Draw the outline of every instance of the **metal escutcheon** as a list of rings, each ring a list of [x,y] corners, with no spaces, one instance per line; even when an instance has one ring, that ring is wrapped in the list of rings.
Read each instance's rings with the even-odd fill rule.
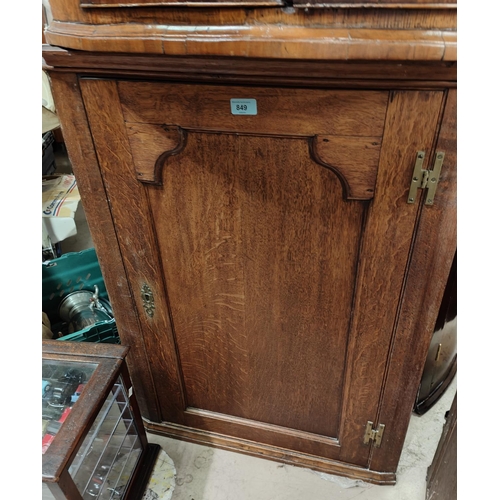
[[[154,315],[155,306],[154,301],[154,297],[153,293],[151,289],[147,284],[143,284],[141,288],[141,296],[143,303],[143,307],[147,315],[152,318]]]

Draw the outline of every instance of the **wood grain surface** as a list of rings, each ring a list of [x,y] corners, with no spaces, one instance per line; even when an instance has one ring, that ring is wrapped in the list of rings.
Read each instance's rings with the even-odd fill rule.
[[[432,462],[427,471],[427,477],[426,500],[453,500],[457,498],[458,486],[457,469],[458,447],[457,438],[458,433],[457,426],[457,395],[456,393],[451,407],[446,416],[446,420],[436,452]]]
[[[360,137],[324,136],[315,136],[311,142],[311,155],[316,161],[337,173],[343,182],[345,197],[349,199],[366,200],[373,198],[378,168],[381,144],[381,137]]]
[[[153,183],[157,184],[161,183],[161,170],[164,162],[167,157],[173,154],[177,154],[183,149],[185,141],[185,132],[177,126],[169,126],[165,125],[126,123],[127,132],[137,177],[142,182]]]
[[[80,196],[110,300],[119,329],[120,340],[123,345],[130,346],[134,353],[129,360],[129,368],[137,393],[137,397],[143,416],[153,419],[158,419],[160,414],[156,401],[155,391],[148,365],[148,356],[141,333],[141,325],[135,312],[130,287],[121,256],[121,251],[117,238],[114,221],[110,212],[108,199],[102,178],[80,91],[78,78],[72,74],[50,74],[51,87],[71,165],[77,179]]]
[[[245,441],[256,443],[251,453],[267,453],[276,458],[284,449],[323,458],[333,470],[343,463],[393,474],[396,469],[421,352],[426,341],[423,324],[417,328],[409,304],[426,303],[429,323],[440,292],[417,274],[417,264],[431,273],[437,269],[425,259],[429,253],[446,269],[445,250],[438,252],[436,236],[426,245],[419,231],[433,223],[451,225],[443,235],[446,249],[453,245],[452,195],[454,178],[443,172],[443,195],[428,215],[420,204],[405,203],[416,151],[425,150],[428,163],[436,144],[439,119],[444,119],[438,144],[448,144],[454,125],[450,110],[456,78],[456,5],[449,1],[366,2],[316,3],[316,9],[279,9],[272,7],[144,7],[145,0],[125,9],[111,0],[53,0],[54,19],[47,32],[47,42],[79,50],[49,49],[46,61],[63,82],[65,71],[120,80],[81,80],[86,113],[76,114],[85,130],[89,120],[100,166],[81,171],[84,183],[97,188],[108,209],[106,224],[112,223],[111,248],[119,248],[121,269],[113,262],[103,237],[97,237],[106,268],[127,280],[129,312],[121,312],[124,334],[139,350],[132,363],[152,420],[190,438],[216,441],[249,450]],[[380,450],[362,444],[362,437],[367,420],[385,423],[391,436]],[[257,98],[258,116],[232,116],[229,98]],[[145,314],[140,289],[150,285],[156,306],[153,318]],[[169,83],[138,81],[145,78],[170,79]],[[78,150],[76,131],[70,138],[72,151]],[[77,89],[68,100],[78,102]]]
[[[134,24],[96,26],[52,21],[46,33],[46,40],[52,45],[87,51],[103,51],[104,47],[111,52],[163,54],[181,56],[202,55],[301,60],[369,60],[418,61],[434,61],[453,60],[454,51],[447,48],[456,48],[456,33],[451,32],[444,38],[442,30],[420,30],[360,28],[315,28],[309,27],[261,25],[227,26],[214,29],[210,27],[171,27]]]
[[[312,136],[322,134],[363,137],[380,137],[383,131],[388,93],[381,91],[327,91],[312,89],[287,89],[255,87],[171,84],[145,82],[119,81],[118,88],[124,117],[127,122],[162,124],[177,124],[186,129],[254,133],[265,131],[266,134],[301,136]],[[252,98],[257,100],[257,116],[235,115],[231,114],[230,99]]]
[[[350,463],[358,463],[370,453],[370,447],[363,445],[359,437],[363,433],[368,419],[377,425],[380,392],[385,382],[385,374],[395,323],[400,312],[400,297],[405,285],[405,274],[418,215],[418,209],[406,201],[417,150],[431,150],[443,98],[443,92],[413,92],[397,91],[392,93],[389,102],[374,199],[369,209],[360,262],[357,293],[353,308],[353,328],[354,336],[349,352],[343,420],[350,423],[341,433],[343,437],[342,459]],[[391,467],[369,464],[374,470],[397,471],[392,461]],[[392,361],[405,372],[406,366],[396,358]],[[403,391],[407,389],[397,378],[392,381]],[[410,358],[413,354],[410,349],[406,354]],[[394,456],[395,464],[399,458]]]
[[[419,226],[412,247],[412,256],[402,303],[400,318],[396,326],[394,342],[390,353],[391,361],[389,365],[380,408],[380,421],[389,426],[398,428],[385,447],[374,450],[372,462],[374,468],[389,464],[395,470],[404,442],[405,430],[411,415],[411,406],[415,399],[433,332],[434,327],[456,249],[457,225],[457,186],[456,127],[457,111],[456,90],[451,90],[447,95],[440,129],[429,155],[429,161],[433,163],[436,151],[446,152],[437,193],[432,206],[422,206]],[[417,204],[414,210],[420,210]]]
[[[307,140],[301,140],[215,134],[190,133],[182,155],[170,158],[163,170],[163,189],[150,189],[151,210],[154,215],[160,255],[164,264],[172,314],[189,406],[333,437],[338,435],[338,418],[356,263],[364,211],[363,204],[343,202],[341,185],[336,175],[310,160]]]
[[[192,86],[165,86],[160,84],[85,80],[82,85],[115,220],[118,225],[125,265],[134,281],[150,283],[160,309],[158,318],[144,320],[151,328],[143,327],[156,381],[164,380],[170,389],[156,388],[164,419],[209,432],[225,434],[365,466],[370,458],[370,447],[361,443],[367,419],[375,419],[395,322],[399,314],[398,298],[404,285],[404,276],[418,212],[405,202],[416,151],[431,148],[442,102],[442,92],[395,92],[390,96],[381,139],[374,146],[379,167],[371,205],[343,199],[342,177],[315,161],[307,136],[286,135],[282,119],[265,115],[257,128],[244,116],[247,132],[239,133],[229,112],[221,114],[216,97],[226,89],[213,89],[216,105],[206,107],[194,100],[199,117],[181,111],[192,103]],[[177,117],[181,125],[201,128],[187,129],[184,146],[178,155],[167,155],[161,171],[162,185],[138,189],[131,145],[145,125],[144,151],[163,127],[143,123],[165,116]],[[366,102],[385,94],[330,91],[331,108],[345,96],[355,117]],[[346,120],[338,132],[353,131],[357,122],[364,133],[374,132],[373,109],[366,120]],[[302,126],[335,130],[335,118],[322,119],[321,100],[316,100],[309,100],[319,107],[312,124]],[[351,136],[353,164],[344,166],[348,170],[366,162],[366,151]],[[325,158],[350,142],[332,133],[323,138],[333,139],[332,150],[317,148]],[[117,176],[111,159],[117,155],[126,160],[127,174]],[[137,222],[131,225],[127,215],[133,199]],[[403,127],[417,111],[426,118]],[[164,146],[171,148],[175,141],[168,139]],[[136,293],[136,306],[140,312],[141,302]],[[202,85],[200,95],[212,90]],[[149,104],[140,95],[150,94]],[[301,93],[290,88],[291,97]],[[284,89],[279,96],[286,102]]]
[[[315,6],[318,8],[332,7],[337,8],[353,8],[360,7],[364,8],[368,7],[381,8],[423,8],[440,9],[445,8],[456,9],[457,5],[456,0],[395,0],[334,0],[293,0],[293,6],[306,6],[310,7]],[[110,0],[90,0],[94,2],[105,2]],[[137,1],[135,0],[128,0],[131,2]],[[122,0],[111,0],[114,1],[124,1]]]
[[[449,1],[413,0],[402,2],[368,0],[361,4],[357,2],[297,2],[297,7],[277,8],[281,0],[247,0],[238,4],[236,0],[211,0],[207,2],[195,0],[135,0],[131,1],[99,0],[54,0],[52,7],[54,19],[48,27],[46,38],[51,45],[86,51],[175,55],[234,56],[259,58],[317,60],[368,60],[429,61],[456,60],[456,4]]]
[[[392,484],[443,289],[456,245],[455,164],[456,119],[457,9],[453,0],[296,1],[278,8],[279,0],[51,0],[53,20],[46,31],[45,63],[55,83],[54,93],[92,233],[122,340],[131,346],[129,367],[148,430],[382,484]],[[434,206],[424,206],[421,190],[415,205],[406,202],[417,151],[426,151],[425,168],[429,167],[438,148],[447,153]],[[381,448],[362,443],[367,420],[387,425]],[[234,98],[257,99],[257,115],[233,115],[229,101]],[[154,309],[145,308],[144,286]]]
[[[366,164],[379,162],[373,201],[367,213],[365,203],[343,200],[342,177],[314,161],[308,138],[286,133],[287,125],[264,106],[260,126],[252,125],[251,117],[237,117],[221,112],[218,99],[227,90],[202,86],[197,96],[211,95],[210,106],[194,94],[192,86],[86,80],[83,85],[91,124],[117,224],[126,224],[120,231],[128,274],[141,276],[152,262],[156,262],[147,275],[162,310],[152,322],[147,344],[157,346],[151,360],[157,382],[167,369],[162,356],[170,357],[167,381],[181,399],[177,400],[158,387],[157,398],[167,420],[187,424],[201,430],[231,435],[366,466],[371,450],[361,444],[367,419],[375,419],[394,327],[399,311],[398,300],[387,298],[400,296],[418,210],[405,202],[416,150],[430,148],[438,121],[443,92],[394,92],[383,118],[383,140],[371,145],[379,159],[366,162],[366,151],[351,136],[353,164],[344,166],[347,171]],[[176,155],[167,155],[161,171],[162,185],[138,189],[133,180],[136,174],[131,147],[141,127],[146,126],[143,146],[163,143],[152,138],[164,128],[146,121],[160,122],[163,116],[174,117],[187,129],[183,149]],[[332,109],[345,98],[354,116],[364,117],[365,103],[388,98],[382,92],[332,92],[308,99],[319,109],[311,123],[302,126],[305,132],[331,128],[332,150],[315,148],[333,160],[337,150],[350,143],[336,134],[335,117],[321,118],[324,98]],[[366,119],[344,120],[337,133],[356,132],[356,123],[364,133],[373,133],[378,119],[372,108]],[[127,160],[127,177],[117,176],[109,155],[111,135],[120,140],[112,149]],[[131,225],[124,217],[134,197],[138,221]],[[280,100],[300,96],[300,90],[279,91]],[[402,126],[416,113],[428,115],[410,127]],[[181,113],[193,103],[200,114]],[[236,118],[243,118],[243,134],[235,124]],[[141,250],[133,250],[132,241],[141,241]],[[164,283],[154,268],[164,273]],[[162,309],[169,310],[168,323]],[[348,106],[339,105],[339,115]],[[104,97],[114,104],[100,103]]]
[[[308,140],[311,158],[321,165],[329,169],[337,175],[342,183],[344,199],[368,200],[373,197],[377,173],[380,150],[381,137],[361,137],[323,136],[303,137]],[[136,170],[137,178],[142,182],[162,185],[162,168],[169,157],[182,152],[188,139],[188,131],[176,125],[162,125],[135,123],[126,123],[131,150]]]
[[[343,8],[310,8],[284,9],[273,7],[202,7],[194,8],[180,6],[176,7],[92,8],[82,8],[79,0],[51,0],[51,8],[54,20],[76,24],[105,25],[135,23],[152,26],[249,26],[262,24],[288,26],[330,27],[396,29],[421,30],[457,30],[457,12],[456,5],[447,3],[447,0],[423,4],[416,4],[410,1],[392,5],[388,8],[379,8],[374,5]],[[403,8],[404,4],[416,8]]]
[[[139,7],[150,6],[154,7],[163,6],[187,6],[191,7],[224,6],[260,6],[285,5],[285,2],[278,0],[80,0],[81,7],[101,7],[105,8],[116,7]],[[340,8],[372,7],[379,8],[431,8],[435,9],[450,8],[457,8],[456,0],[407,0],[402,2],[401,0],[344,0],[340,1],[336,0],[292,0],[293,6],[309,6]]]
[[[145,223],[151,218],[145,187],[136,180],[136,172],[130,149],[127,132],[121,112],[116,85],[114,81],[88,80],[81,80],[81,86],[91,130],[95,143],[103,179],[112,209],[111,210],[120,246],[120,253],[113,256],[121,255],[134,303],[133,310],[138,317],[147,354],[146,373],[150,372],[155,384],[155,393],[149,398],[159,402],[163,418],[177,420],[181,418],[185,404],[176,353],[176,347],[170,324],[168,298],[162,279],[161,264],[158,260],[156,236],[154,226]],[[148,285],[154,298],[155,306],[154,317],[149,317],[144,308],[141,293],[143,285]],[[163,394],[163,399],[158,398],[159,393]],[[167,406],[161,404],[167,399]],[[117,326],[121,326],[117,316]]]
[[[129,7],[153,7],[164,6],[175,7],[179,6],[200,7],[242,6],[246,7],[257,6],[281,6],[285,4],[282,0],[80,0],[81,7],[89,7],[93,8],[100,7],[104,8]]]
[[[43,60],[50,71],[73,71],[81,74],[100,75],[110,77],[127,77],[169,80],[173,83],[177,80],[202,82],[209,81],[213,83],[233,85],[237,83],[249,85],[284,87],[329,88],[335,87],[361,89],[383,88],[393,90],[399,87],[409,88],[456,87],[457,73],[457,63],[452,61],[426,63],[410,61],[399,61],[395,64],[385,61],[346,62],[332,61],[311,61],[263,60],[247,58],[226,57],[216,59],[197,56],[181,57],[153,54],[140,54],[85,52],[70,50],[44,45],[42,49]]]

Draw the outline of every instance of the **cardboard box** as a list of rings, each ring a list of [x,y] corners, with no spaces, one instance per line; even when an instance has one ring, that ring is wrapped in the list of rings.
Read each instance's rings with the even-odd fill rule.
[[[42,177],[42,247],[46,248],[69,237],[77,234],[76,224],[74,219],[76,210],[80,199],[77,183],[74,175],[64,174]]]

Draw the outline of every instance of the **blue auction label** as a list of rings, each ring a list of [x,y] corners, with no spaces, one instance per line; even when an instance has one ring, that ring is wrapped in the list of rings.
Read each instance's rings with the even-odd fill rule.
[[[231,113],[234,115],[257,115],[257,104],[256,99],[230,99],[231,107]]]

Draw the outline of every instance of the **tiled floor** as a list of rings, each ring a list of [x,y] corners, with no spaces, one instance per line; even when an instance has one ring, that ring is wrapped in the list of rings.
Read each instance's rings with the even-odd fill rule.
[[[367,500],[425,500],[426,476],[427,468],[431,463],[443,428],[445,413],[449,410],[456,391],[456,378],[432,409],[422,416],[412,416],[397,474],[397,484],[393,486],[378,486],[275,462],[171,439],[149,434],[150,442],[159,444],[173,462],[176,472],[174,488],[162,496],[150,495],[147,500],[220,500],[347,500],[355,498]],[[93,246],[81,204],[76,215],[78,234],[62,242],[63,252],[78,251]],[[71,167],[63,155],[57,155],[58,172],[71,172]]]

